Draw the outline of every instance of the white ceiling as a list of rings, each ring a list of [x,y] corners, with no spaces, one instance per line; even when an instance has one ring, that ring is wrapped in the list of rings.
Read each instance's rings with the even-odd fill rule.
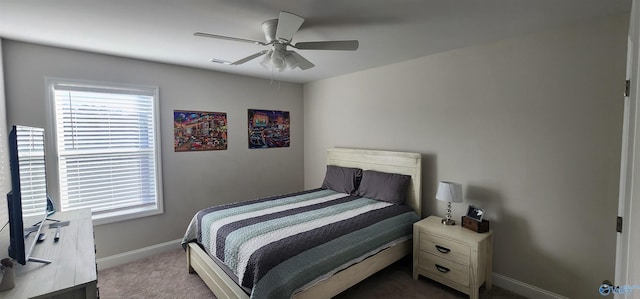
[[[94,52],[188,66],[244,75],[302,83],[416,58],[443,51],[502,39],[562,26],[629,12],[632,0],[352,0],[303,1],[299,0],[99,0],[0,0],[0,36],[4,38]],[[257,59],[239,66],[222,65],[209,62],[210,58],[234,61],[264,49],[256,45],[192,36],[197,31],[256,40],[265,40],[260,25],[264,20],[277,18],[280,11],[289,11],[307,19],[295,36],[293,42],[358,39],[361,47],[356,51],[328,51],[296,50],[317,66],[304,71],[298,69],[274,74],[260,65]]]

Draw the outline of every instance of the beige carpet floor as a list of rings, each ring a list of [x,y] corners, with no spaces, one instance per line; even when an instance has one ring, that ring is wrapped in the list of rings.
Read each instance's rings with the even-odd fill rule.
[[[187,270],[185,252],[181,250],[175,250],[123,265],[99,271],[98,276],[98,285],[101,299],[126,298],[132,299],[143,298],[216,298],[196,274],[189,274]],[[339,295],[335,298],[432,298],[436,299],[463,298],[469,298],[464,294],[422,277],[417,281],[412,279],[411,270],[411,260],[406,258],[388,267]],[[523,298],[494,286],[489,292],[481,288],[481,299]]]

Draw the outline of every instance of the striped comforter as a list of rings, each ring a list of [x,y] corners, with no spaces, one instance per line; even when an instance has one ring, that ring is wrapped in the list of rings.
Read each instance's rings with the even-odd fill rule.
[[[388,247],[411,237],[412,224],[420,218],[406,205],[396,205],[371,199],[351,196],[330,190],[315,189],[298,193],[213,207],[199,211],[192,220],[183,239],[183,243],[198,241],[210,255],[219,258],[237,277],[239,284],[252,290],[250,298],[289,298],[297,291],[310,286],[324,278]]]

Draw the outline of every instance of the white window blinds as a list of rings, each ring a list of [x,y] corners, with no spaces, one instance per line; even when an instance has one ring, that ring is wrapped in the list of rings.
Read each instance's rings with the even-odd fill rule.
[[[62,210],[68,210],[80,208],[91,208],[94,215],[107,214],[114,216],[140,211],[161,209],[158,143],[156,132],[156,98],[157,90],[140,88],[114,88],[99,86],[87,86],[57,83],[53,84],[58,162],[59,191]]]
[[[21,194],[23,217],[42,216],[46,208],[46,198],[47,194],[44,147],[44,130],[39,128],[35,128],[20,126],[16,126],[20,180],[20,192]]]

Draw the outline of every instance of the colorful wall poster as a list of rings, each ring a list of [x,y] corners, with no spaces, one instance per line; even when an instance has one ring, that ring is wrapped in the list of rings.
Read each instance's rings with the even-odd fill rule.
[[[223,150],[227,150],[227,117],[226,113],[216,112],[188,111],[180,110],[174,110],[174,146],[175,152],[196,151]]]
[[[265,110],[249,109],[248,112],[248,143],[250,149],[259,148],[265,148],[290,147],[290,115],[288,111]]]

